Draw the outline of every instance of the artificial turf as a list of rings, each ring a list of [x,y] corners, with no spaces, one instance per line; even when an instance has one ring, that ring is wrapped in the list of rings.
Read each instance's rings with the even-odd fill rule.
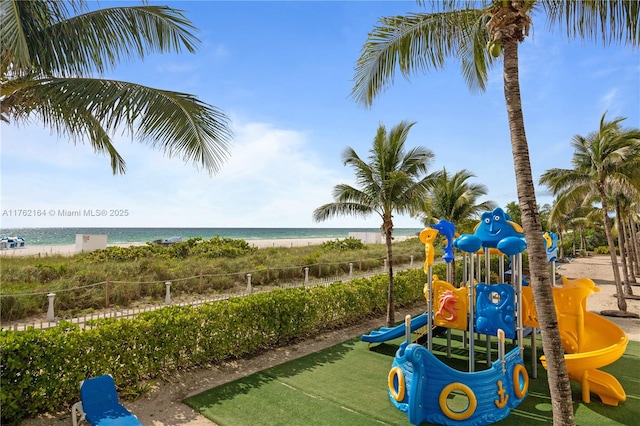
[[[220,386],[186,399],[185,403],[220,426],[271,425],[408,425],[407,416],[395,408],[388,399],[387,378],[400,339],[372,346],[369,351],[366,343],[354,339],[343,343]],[[582,403],[580,386],[572,381],[575,418],[578,425],[637,425],[640,418],[640,342],[630,342],[624,356],[611,365],[603,368],[618,379],[627,393],[627,400],[614,407],[603,405],[594,393],[589,404]],[[498,425],[552,424],[552,414],[546,372],[538,361],[538,378],[530,380],[528,397]],[[434,339],[433,348],[442,360],[455,368],[466,371],[467,363],[466,352],[461,343],[462,337],[454,335],[452,341],[452,357],[448,359],[444,355],[446,340],[439,337]],[[476,358],[477,370],[486,368],[485,342],[477,342]],[[531,356],[525,347],[525,363],[530,371]],[[496,357],[494,344],[492,357]]]

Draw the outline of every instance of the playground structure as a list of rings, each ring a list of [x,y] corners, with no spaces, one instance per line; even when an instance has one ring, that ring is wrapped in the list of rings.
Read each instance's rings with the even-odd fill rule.
[[[453,425],[481,425],[494,423],[506,417],[527,395],[529,376],[523,360],[525,333],[530,333],[532,350],[532,378],[537,377],[536,331],[539,327],[531,287],[523,285],[522,254],[526,247],[522,228],[499,208],[483,214],[472,235],[465,235],[453,240],[454,226],[444,220],[422,231],[419,238],[425,245],[425,271],[427,278],[424,291],[428,309],[425,313],[396,327],[382,328],[361,337],[366,342],[383,342],[406,335],[395,356],[388,378],[388,391],[391,402],[408,416],[409,422],[417,425],[423,422]],[[618,360],[626,349],[628,337],[616,324],[586,310],[586,298],[599,290],[589,278],[568,280],[563,277],[562,286],[552,288],[569,377],[581,384],[583,402],[590,403],[590,392],[596,393],[604,404],[615,406],[626,399],[625,391],[615,377],[598,369]],[[432,353],[433,330],[439,327],[447,330],[447,356],[450,355],[451,329],[462,330],[469,361],[468,372],[458,371],[448,366]],[[433,275],[434,250],[433,245],[439,232],[447,238],[444,258],[447,263],[447,282]],[[511,282],[491,284],[490,255],[500,255],[500,281],[504,278],[504,254],[511,259]],[[487,369],[475,372],[474,345],[476,332],[487,335]],[[463,252],[463,286],[458,288],[450,283],[450,269],[454,247]],[[546,233],[547,253],[554,278],[557,236]],[[411,342],[411,333],[426,328],[426,347]],[[491,363],[491,335],[498,339],[498,359]],[[476,282],[475,277],[480,275],[480,258],[485,255],[485,282]],[[505,338],[515,339],[518,345],[505,354]],[[478,266],[477,275],[473,264],[476,257]],[[547,366],[542,356],[542,365]]]

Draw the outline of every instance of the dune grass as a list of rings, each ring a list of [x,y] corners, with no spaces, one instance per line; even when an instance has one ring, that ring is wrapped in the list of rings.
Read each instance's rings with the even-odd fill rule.
[[[310,279],[332,277],[348,274],[352,263],[354,274],[381,269],[386,255],[386,245],[372,244],[345,248],[336,241],[303,247],[250,249],[245,241],[224,239],[215,244],[211,242],[190,247],[190,240],[168,248],[154,245],[126,247],[115,247],[72,256],[30,257],[4,257],[0,263],[1,286],[0,291],[0,320],[13,321],[46,313],[48,305],[47,293],[56,293],[55,309],[58,317],[68,318],[115,306],[125,308],[143,304],[158,304],[164,300],[166,280],[174,282],[171,289],[173,298],[195,298],[243,291],[246,287],[246,273],[252,273],[252,286],[274,287],[304,280],[307,266]],[[396,265],[408,264],[413,257],[417,267],[424,259],[424,245],[416,238],[394,243],[394,261]],[[239,244],[245,251],[234,250]]]
[[[269,425],[297,424],[316,425],[371,425],[375,424],[408,425],[407,416],[391,405],[387,392],[387,375],[401,339],[374,346],[368,351],[366,343],[354,338],[346,342],[223,385],[186,399],[185,403],[220,426],[228,426],[254,424]],[[605,406],[594,394],[590,404],[583,403],[579,384],[572,382],[575,416],[578,425],[635,425],[640,417],[640,378],[638,373],[640,364],[640,342],[630,342],[625,355],[613,364],[602,369],[617,377],[627,392],[627,400],[617,407]],[[538,362],[538,378],[530,380],[529,396],[499,425],[552,424],[552,414],[546,372]],[[434,341],[434,352],[450,365],[463,371],[467,368],[465,352],[459,345],[461,339],[453,339],[454,347],[452,358],[446,359],[444,352],[446,341],[437,337]],[[477,370],[486,368],[486,355],[482,354],[484,342],[478,342]],[[530,364],[530,347],[525,349],[525,364]]]

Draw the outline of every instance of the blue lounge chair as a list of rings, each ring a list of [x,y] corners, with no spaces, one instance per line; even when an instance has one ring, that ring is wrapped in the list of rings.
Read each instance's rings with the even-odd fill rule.
[[[80,389],[81,402],[74,404],[72,408],[72,418],[73,426],[77,426],[79,421],[85,421],[93,426],[142,426],[142,423],[133,414],[120,404],[114,381],[112,375],[103,375],[97,377],[85,380],[81,382]]]

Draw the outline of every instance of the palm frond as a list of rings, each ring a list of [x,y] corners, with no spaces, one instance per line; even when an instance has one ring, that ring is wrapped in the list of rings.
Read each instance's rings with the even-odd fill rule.
[[[444,219],[457,224],[482,212],[493,209],[496,204],[492,201],[486,201],[478,204],[478,199],[487,193],[487,187],[481,184],[467,182],[470,178],[475,177],[470,171],[463,169],[452,175],[444,168],[428,176],[430,180],[427,184],[430,192],[428,200],[420,206],[420,211],[425,222],[430,222],[435,220]]]
[[[369,209],[364,205],[357,203],[348,203],[340,202],[342,203],[335,202],[337,203],[328,203],[314,210],[313,214],[313,218],[317,223],[334,217],[343,216],[354,216],[367,217],[376,211]]]
[[[26,121],[31,113],[35,112],[44,123],[58,133],[75,137],[78,141],[87,136],[95,149],[101,151],[107,146],[95,136],[103,133],[93,130],[98,123],[105,133],[112,134],[117,131],[126,131],[129,135],[162,151],[169,156],[177,156],[200,165],[207,170],[215,173],[227,156],[230,133],[227,129],[227,117],[219,110],[187,94],[161,90],[123,81],[83,78],[49,78],[35,81],[29,86],[17,92],[23,100],[11,114],[16,121]],[[88,117],[94,118],[88,124],[81,121]]]
[[[547,12],[549,28],[556,26],[565,31],[569,39],[578,38],[595,41],[601,41],[605,46],[614,43],[620,43],[635,46],[640,45],[640,2],[633,0],[600,0],[578,1],[552,0],[542,0],[542,7]]]
[[[355,82],[351,95],[358,103],[369,106],[375,97],[394,81],[397,67],[406,79],[420,72],[444,68],[447,58],[457,56],[462,46],[475,41],[474,31],[487,31],[483,26],[477,26],[477,22],[484,12],[473,8],[439,13],[410,13],[405,16],[383,17],[373,29],[362,48],[355,70]],[[471,47],[472,53],[477,50]],[[481,75],[481,72],[473,75]]]
[[[179,52],[183,49],[193,53],[199,41],[193,34],[195,27],[186,19],[181,11],[164,6],[149,6],[117,7],[94,10],[72,17],[65,8],[63,2],[51,1],[13,1],[15,8],[20,15],[20,24],[33,23],[24,33],[11,33],[15,28],[8,28],[7,33],[16,35],[10,41],[21,50],[8,50],[16,55],[14,66],[23,73],[35,69],[48,76],[84,76],[94,72],[102,73],[112,68],[123,59],[135,57],[144,58],[148,53],[173,51]],[[24,61],[24,43],[28,47],[29,62]],[[37,14],[45,14],[46,20],[39,18]]]

